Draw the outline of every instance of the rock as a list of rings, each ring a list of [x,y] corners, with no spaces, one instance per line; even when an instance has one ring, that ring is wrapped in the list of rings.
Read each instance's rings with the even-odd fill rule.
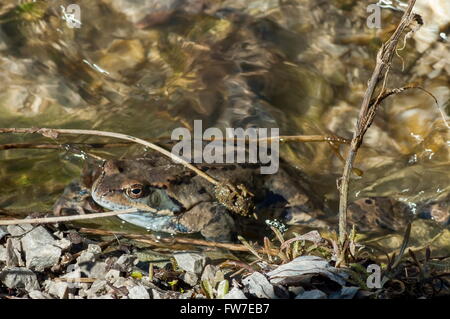
[[[91,298],[92,299],[114,299],[113,295],[111,294],[107,294],[105,295],[99,296]]]
[[[81,273],[87,277],[89,278],[100,279],[105,279],[105,276],[107,272],[107,264],[104,262],[97,261],[95,262],[86,262],[79,265]]]
[[[114,266],[114,268],[124,272],[131,272],[134,266],[138,261],[138,260],[135,256],[127,254],[122,254],[116,262]]]
[[[105,278],[107,281],[114,282],[120,277],[120,271],[115,269],[111,269],[106,273]]]
[[[190,272],[185,272],[182,276],[182,280],[186,283],[191,286],[195,286],[198,282],[198,278],[197,274]]]
[[[106,289],[107,281],[105,280],[96,280],[86,292],[87,298],[93,298],[98,296],[102,294],[102,293],[106,293],[107,290]]]
[[[203,256],[199,254],[195,253],[176,253],[178,254],[174,254],[175,259],[179,267],[184,270],[188,272],[191,272],[196,274],[200,274],[201,273],[206,262],[206,258]]]
[[[92,253],[96,255],[98,254],[101,254],[102,250],[100,246],[95,244],[89,244],[87,249],[87,253],[88,252]]]
[[[21,225],[11,225],[7,227],[7,231],[10,235],[15,237],[20,236],[32,230],[33,228],[34,227],[30,224],[23,224]]]
[[[298,295],[304,292],[305,291],[303,287],[297,286],[299,287],[294,286],[290,286],[288,289],[288,291],[297,296]]]
[[[63,251],[66,251],[70,249],[72,245],[72,242],[69,240],[64,238],[59,240],[54,244],[58,247]]]
[[[128,297],[131,299],[150,299],[150,296],[148,292],[144,286],[138,285],[128,289],[129,292]]]
[[[47,230],[43,227],[39,226],[28,232],[21,240],[22,246],[25,253],[27,267],[33,270],[42,271],[47,268],[49,268],[58,263],[61,252],[61,248],[56,247],[57,242]]]
[[[212,283],[214,283],[217,271],[218,271],[218,267],[217,267],[213,265],[210,264],[206,265],[202,273],[201,278],[202,282],[204,280],[210,281]]]
[[[327,295],[323,292],[317,289],[314,290],[306,291],[298,295],[297,295],[295,299],[327,299]]]
[[[277,298],[274,291],[274,288],[264,275],[258,272],[254,272],[249,276],[243,279],[242,282],[251,294],[256,296],[258,298],[262,298],[273,299]]]
[[[36,274],[30,270],[26,268],[20,267],[12,267],[14,268],[7,269],[0,272],[0,280],[6,287],[15,289],[20,288],[24,289],[27,291],[31,291],[36,290],[40,288],[37,278]]]
[[[247,299],[247,298],[243,292],[239,288],[235,287],[233,287],[224,297],[224,299]]]
[[[349,275],[332,266],[325,259],[315,256],[300,256],[288,263],[282,265],[267,274],[269,276],[271,284],[281,284],[298,280],[302,275],[313,274],[318,274],[323,275],[343,286],[346,284],[344,279]]]
[[[4,246],[0,246],[0,263],[6,263],[7,253],[7,251],[5,247]]]
[[[49,279],[46,283],[47,287],[47,292],[51,295],[60,299],[67,299],[68,295],[69,283],[65,282],[57,282],[50,280]]]
[[[361,288],[357,287],[342,287],[342,289],[336,293],[330,294],[329,299],[353,299],[359,290]]]
[[[8,238],[6,245],[6,266],[10,268],[13,267],[21,266],[21,267],[25,265],[21,255],[22,248],[21,244],[19,240],[14,238]]]
[[[181,296],[181,294],[177,292],[173,291],[165,291],[158,288],[159,289],[151,289],[152,297],[154,299],[179,299]]]
[[[1,226],[0,227],[0,240],[4,239],[2,238],[4,237],[9,234],[9,233],[5,227]]]
[[[31,299],[51,299],[53,298],[49,295],[38,290],[34,290],[30,292],[28,294]]]
[[[86,250],[80,254],[76,260],[77,260],[77,264],[82,265],[80,264],[88,263],[92,263],[95,261],[96,257],[93,253]]]

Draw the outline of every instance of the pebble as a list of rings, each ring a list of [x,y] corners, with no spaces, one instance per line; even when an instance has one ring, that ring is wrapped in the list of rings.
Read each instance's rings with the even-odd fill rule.
[[[6,266],[9,267],[15,267],[19,266],[21,267],[25,265],[21,255],[21,251],[22,249],[21,244],[19,240],[14,238],[8,238],[6,245]]]
[[[9,234],[9,233],[5,227],[1,226],[0,227],[0,240],[4,239],[2,238],[4,237]]]
[[[233,287],[224,297],[224,299],[247,299],[247,298],[243,292],[239,288]]]
[[[7,269],[0,272],[0,280],[6,287],[15,289],[19,288],[23,288],[27,291],[31,291],[36,290],[40,288],[37,278],[36,274],[30,270],[26,268],[20,267],[12,267],[14,268]]]
[[[276,299],[277,297],[274,292],[274,288],[272,285],[264,275],[258,272],[254,272],[249,276],[243,279],[242,282],[251,294],[256,296],[258,298]]]
[[[107,282],[106,280],[97,280],[93,282],[91,286],[86,292],[87,297],[90,298],[96,297],[100,295],[101,293],[106,292],[106,288]]]
[[[115,269],[111,269],[106,273],[105,278],[107,281],[114,282],[120,277],[120,271]]]
[[[49,295],[45,293],[38,290],[34,290],[30,292],[28,294],[31,299],[51,299],[53,298]]]
[[[182,276],[182,280],[187,284],[193,287],[194,286],[198,283],[198,275],[194,273],[190,272],[185,272]]]
[[[282,265],[267,274],[269,276],[271,284],[279,284],[286,280],[295,279],[302,275],[311,274],[320,274],[325,276],[341,285],[345,285],[345,281],[343,277],[347,275],[338,269],[333,267],[323,258],[315,256],[300,256],[288,263]]]
[[[323,292],[317,289],[314,290],[306,291],[298,295],[297,295],[295,299],[327,299],[327,295]]]
[[[43,226],[39,226],[26,233],[21,240],[23,251],[25,252],[26,262],[26,266],[32,270],[42,271],[58,263],[62,251],[61,248],[56,247],[57,241],[52,236]]]
[[[150,299],[150,296],[147,290],[144,286],[138,285],[127,289],[129,292],[128,297],[131,299]]]
[[[34,227],[30,224],[23,224],[21,225],[10,225],[7,227],[7,231],[10,235],[15,237],[20,236],[32,230],[33,228]]]
[[[200,274],[201,273],[206,262],[206,258],[203,256],[199,254],[195,253],[176,253],[178,254],[174,254],[175,259],[179,267],[184,270],[188,272],[191,272],[196,274]]]
[[[7,251],[5,247],[4,246],[0,246],[0,263],[6,263],[7,253]]]
[[[57,298],[62,299],[67,299],[68,297],[69,283],[65,282],[57,282],[50,280],[49,279],[46,283],[47,287],[47,292],[51,295]]]

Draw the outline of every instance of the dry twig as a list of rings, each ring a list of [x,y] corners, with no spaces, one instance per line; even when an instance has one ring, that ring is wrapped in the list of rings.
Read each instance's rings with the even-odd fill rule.
[[[374,119],[378,107],[382,99],[386,97],[385,87],[387,79],[391,66],[391,62],[396,50],[399,39],[405,30],[417,16],[412,10],[416,0],[410,0],[401,20],[395,31],[388,41],[382,45],[377,54],[376,66],[368,83],[368,87],[365,93],[352,140],[350,144],[350,148],[344,168],[343,174],[338,184],[340,193],[339,216],[339,242],[342,248],[347,237],[347,219],[348,191],[350,175],[357,152],[363,141],[364,135]],[[373,101],[375,91],[381,82],[381,88]]]

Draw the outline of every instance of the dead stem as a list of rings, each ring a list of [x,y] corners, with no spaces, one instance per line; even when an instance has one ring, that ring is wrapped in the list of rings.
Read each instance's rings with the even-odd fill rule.
[[[125,147],[133,144],[132,142],[116,143],[90,142],[92,143],[66,143],[62,144],[40,143],[18,143],[0,144],[0,151],[4,150],[15,149],[65,149],[68,147],[78,147],[98,149],[105,148]],[[255,140],[251,139],[246,141],[252,142],[267,141],[271,142],[277,139],[281,142],[324,142],[346,144],[350,144],[350,140],[338,136],[330,135],[295,135],[293,136],[285,136],[261,138]],[[164,137],[159,139],[145,139],[146,141],[160,143],[164,141],[170,140],[170,137]],[[214,139],[201,139],[204,141],[211,141]],[[245,139],[234,139],[234,141],[241,141]],[[225,138],[216,140],[226,140]]]
[[[56,139],[59,134],[67,134],[90,135],[111,137],[130,141],[141,144],[161,153],[166,156],[190,169],[200,176],[204,178],[215,185],[219,185],[221,183],[182,158],[153,143],[129,135],[118,133],[94,130],[70,129],[61,129],[39,128],[0,128],[0,133],[36,133],[51,138]]]
[[[375,116],[377,107],[383,98],[385,93],[385,87],[391,64],[392,59],[396,49],[399,40],[406,27],[413,21],[416,15],[411,12],[416,0],[410,0],[401,20],[395,31],[388,41],[382,45],[377,55],[376,65],[370,80],[362,102],[358,119],[350,145],[350,148],[344,168],[342,176],[338,184],[340,193],[339,214],[339,243],[342,248],[347,237],[347,219],[348,191],[350,174],[353,168],[353,164],[358,150],[363,141],[364,135],[371,124]],[[376,89],[381,82],[382,86],[373,103],[372,100]]]
[[[141,242],[149,244],[153,246],[161,247],[165,247],[169,245],[181,244],[188,245],[201,246],[227,249],[232,251],[236,251],[249,252],[248,247],[244,245],[209,241],[198,239],[177,237],[169,238],[161,238],[155,239],[155,237],[151,235],[144,235],[130,234],[123,232],[115,232],[104,230],[81,228],[78,232],[84,233],[103,236],[110,236],[117,235],[132,239]],[[256,251],[260,253],[268,253],[273,256],[277,256],[277,252],[273,250],[268,251],[268,252],[261,248],[252,248]]]
[[[55,217],[48,217],[28,219],[16,219],[0,220],[0,226],[12,225],[27,224],[38,224],[53,223],[73,221],[80,220],[85,220],[99,218],[109,217],[124,214],[135,213],[139,211],[134,208],[133,209],[121,210],[117,211],[97,213],[82,215],[65,216]]]

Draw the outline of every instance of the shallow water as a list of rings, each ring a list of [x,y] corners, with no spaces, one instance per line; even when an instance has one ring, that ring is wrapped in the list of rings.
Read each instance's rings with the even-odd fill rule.
[[[336,134],[350,139],[368,78],[373,68],[377,49],[399,21],[401,13],[387,8],[382,10],[382,29],[369,29],[366,24],[368,1],[323,1],[227,0],[145,1],[105,0],[101,1],[78,1],[81,11],[81,28],[70,28],[62,18],[61,5],[67,7],[71,1],[53,1],[13,11],[19,1],[2,1],[0,43],[0,127],[46,127],[95,129],[120,132],[144,138],[167,136],[177,127],[192,127],[193,120],[202,119],[204,127],[279,127],[281,135]],[[449,132],[433,99],[421,90],[410,90],[385,101],[367,135],[355,165],[364,171],[364,176],[351,181],[351,199],[367,196],[391,196],[411,205],[448,198],[450,191],[450,143]],[[79,153],[70,151],[13,149],[0,151],[0,209],[16,214],[50,210],[66,184],[80,173],[84,161]],[[448,17],[448,1],[418,1],[417,9],[423,16],[426,25],[398,53],[402,58],[395,57],[388,87],[399,87],[414,82],[431,92],[444,110],[448,112],[450,92],[449,83],[450,65]],[[325,143],[282,145],[281,156],[310,176],[317,191],[325,195],[332,207],[337,201],[336,179],[342,172],[342,163]],[[29,135],[1,135],[0,143],[58,143],[42,137]],[[89,137],[62,137],[58,142],[98,142],[106,139]],[[91,152],[104,157],[123,155],[127,149],[118,148]]]

